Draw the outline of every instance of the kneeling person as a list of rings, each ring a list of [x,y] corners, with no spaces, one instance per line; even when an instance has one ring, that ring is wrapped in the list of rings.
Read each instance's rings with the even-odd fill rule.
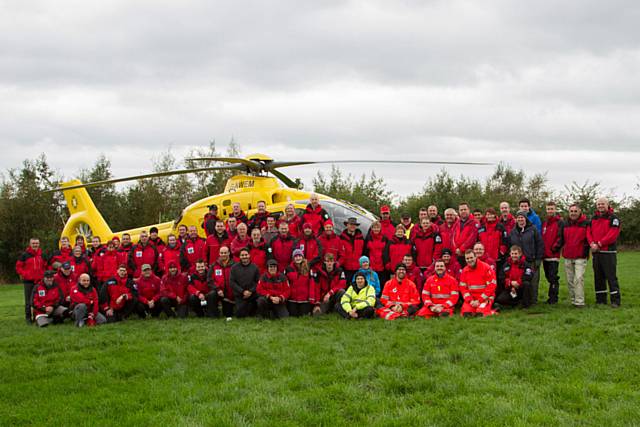
[[[496,313],[492,307],[494,302],[496,285],[496,278],[495,271],[486,263],[479,260],[473,250],[470,249],[465,252],[466,267],[462,270],[459,287],[461,293],[464,301],[461,310],[462,317],[481,316],[488,316]]]
[[[204,317],[205,313],[210,317],[215,317],[219,315],[217,308],[217,290],[210,288],[208,274],[204,259],[198,259],[195,264],[195,273],[189,275],[189,283],[188,287],[189,299],[189,305],[197,317]]]
[[[371,318],[375,315],[376,293],[375,288],[367,282],[366,275],[362,272],[357,272],[354,276],[354,281],[343,294],[338,304],[336,304],[336,311],[346,319],[356,319]]]
[[[168,317],[175,317],[177,313],[178,318],[186,318],[188,314],[187,299],[187,277],[179,271],[177,262],[171,260],[168,264],[167,273],[162,277],[160,286],[161,300],[162,306],[165,313]]]
[[[117,273],[117,277],[107,279],[103,287],[104,299],[104,304],[102,308],[108,322],[113,322],[120,321],[126,318],[132,313],[135,308],[136,301],[133,294],[133,281],[128,278],[127,269],[124,264],[118,267]]]
[[[83,273],[78,278],[78,283],[71,289],[71,306],[73,310],[73,316],[77,327],[91,326],[106,323],[107,319],[103,314],[99,313],[99,300],[97,291],[91,283],[91,279],[88,273]]]
[[[429,277],[424,285],[422,293],[423,307],[418,311],[417,315],[427,318],[434,317],[447,317],[453,315],[455,306],[459,297],[457,280],[447,273],[444,261],[440,259],[435,261],[434,266],[435,270],[435,274]]]
[[[256,291],[258,295],[257,302],[257,315],[260,317],[269,317],[270,314],[277,318],[284,318],[290,316],[286,306],[286,302],[290,294],[290,286],[287,277],[283,274],[278,272],[278,264],[276,260],[271,259],[267,261],[267,272],[263,274],[258,282]]]
[[[151,265],[145,263],[141,268],[142,273],[140,277],[134,280],[138,295],[136,306],[136,310],[139,316],[144,319],[149,314],[154,317],[158,317],[162,311],[162,304],[160,301],[161,296],[160,291],[160,286],[161,280],[156,275],[152,273]]]
[[[393,320],[400,317],[407,317],[415,315],[418,310],[420,302],[419,294],[414,283],[406,277],[407,273],[406,268],[404,264],[398,264],[395,269],[395,275],[385,284],[380,301],[384,306],[375,311],[377,315],[386,320]]]
[[[64,319],[65,314],[68,310],[64,305],[64,294],[62,290],[54,280],[55,272],[51,270],[45,272],[42,283],[36,286],[33,293],[33,297],[32,306],[35,318],[36,325],[39,327],[45,327],[52,323],[61,323]]]
[[[503,269],[504,273],[504,290],[500,293],[496,299],[497,303],[504,306],[515,306],[521,302],[523,308],[528,308],[532,303],[533,296],[531,283],[535,266],[533,263],[527,262],[519,246],[515,245],[510,248],[510,257],[505,264]]]

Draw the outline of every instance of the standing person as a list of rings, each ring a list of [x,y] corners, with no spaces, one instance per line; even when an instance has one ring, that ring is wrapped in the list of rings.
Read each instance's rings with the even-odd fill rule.
[[[160,272],[166,273],[168,270],[168,265],[173,262],[178,266],[178,270],[180,271],[180,260],[181,248],[178,244],[177,238],[174,234],[169,234],[167,238],[167,244],[159,255],[158,258],[158,267]]]
[[[216,204],[211,204],[213,205],[208,206],[209,211],[204,216],[202,224],[202,228],[203,228],[207,237],[215,233],[216,233],[216,226],[217,222],[221,220],[218,215],[218,208]]]
[[[312,224],[306,223],[302,226],[303,231],[302,235],[297,240],[295,246],[298,249],[302,250],[304,253],[304,258],[308,260],[310,267],[313,268],[322,262],[323,256],[323,249],[319,240],[313,232],[311,225]]]
[[[487,264],[477,259],[475,254],[472,249],[468,249],[465,253],[466,265],[463,269],[460,278],[459,289],[464,301],[461,310],[461,316],[466,317],[480,316],[484,317],[496,314],[492,307],[495,298],[496,280],[496,276],[494,270]]]
[[[350,282],[353,276],[359,267],[359,260],[363,253],[364,249],[364,237],[361,231],[358,227],[360,225],[355,217],[351,217],[343,224],[347,227],[340,236],[343,243],[344,253],[341,263],[346,275],[348,284]]]
[[[226,224],[226,231],[228,235],[230,240],[234,240],[237,235],[237,230],[238,222],[236,218],[232,216],[231,216],[227,219]]]
[[[256,291],[258,281],[260,276],[258,268],[255,264],[251,263],[249,250],[245,248],[239,253],[240,262],[234,264],[231,269],[229,282],[234,293],[234,297],[236,308],[236,316],[239,318],[247,317],[253,315],[256,310],[256,302],[257,298]]]
[[[205,242],[206,246],[205,251],[205,258],[210,266],[212,264],[219,258],[219,251],[222,246],[226,246],[229,247],[231,240],[225,228],[223,220],[218,220],[215,222],[214,231],[207,238]]]
[[[499,204],[500,214],[500,222],[504,227],[507,233],[510,234],[512,230],[516,225],[515,217],[511,214],[510,210],[510,206],[508,202],[504,201]]]
[[[135,245],[133,245],[129,254],[129,267],[133,273],[133,277],[139,277],[141,274],[141,269],[142,265],[146,264],[150,265],[153,271],[157,271],[158,250],[154,245],[149,242],[149,236],[147,232],[143,230],[140,234],[139,243]]]
[[[427,209],[427,213],[431,223],[438,227],[444,222],[440,216],[438,211],[438,207],[435,205],[429,205]]]
[[[100,255],[100,253],[104,250],[104,246],[101,244],[101,240],[99,236],[93,236],[91,240],[91,244],[90,248],[86,251],[87,257],[90,263],[93,263],[95,257]]]
[[[477,208],[473,210],[473,216],[476,221],[480,224],[482,224],[484,220],[484,216],[481,209]]]
[[[389,205],[383,205],[380,209],[380,218],[381,218],[379,222],[381,227],[381,231],[384,237],[388,239],[392,238],[394,236],[396,227],[391,218],[391,211]]]
[[[398,264],[401,263],[406,254],[412,254],[414,250],[413,244],[411,242],[406,236],[406,230],[402,224],[398,224],[396,228],[396,233],[392,239],[388,240],[383,253],[383,258],[385,265],[385,269],[389,272],[393,272]]]
[[[534,265],[534,273],[531,281],[532,297],[532,305],[537,304],[540,273],[539,271],[544,253],[544,243],[538,229],[528,220],[526,211],[519,211],[516,216],[516,226],[512,231],[510,235],[510,241],[511,245],[516,245],[520,247],[527,261]]]
[[[413,232],[412,242],[415,249],[416,263],[421,270],[424,271],[433,264],[434,259],[440,258],[440,253],[442,245],[442,238],[441,238],[438,226],[432,224],[430,218],[424,218],[420,220],[420,226],[413,229],[414,233]]]
[[[44,272],[43,281],[34,287],[32,306],[35,318],[35,322],[38,327],[45,327],[52,323],[62,323],[65,315],[68,309],[63,305],[64,301],[64,295],[59,286],[55,283],[54,278],[55,273],[52,269]]]
[[[464,202],[459,204],[458,214],[460,215],[454,227],[453,238],[453,247],[459,263],[463,268],[466,264],[465,258],[465,253],[468,249],[472,249],[478,238],[478,230],[480,225],[473,217],[470,212],[470,208],[468,203]]]
[[[199,237],[196,225],[191,225],[188,227],[189,235],[180,248],[180,263],[183,271],[192,274],[195,270],[195,264],[197,260],[206,259],[206,244],[205,240]]]
[[[302,216],[302,223],[311,223],[314,232],[317,236],[323,228],[326,221],[330,219],[329,215],[319,202],[319,196],[315,193],[311,193],[309,197],[309,203],[306,207],[305,211]]]
[[[253,230],[254,228],[261,229],[266,227],[266,219],[270,214],[267,209],[265,201],[262,200],[257,202],[256,208],[257,210],[255,214],[250,218],[247,225],[249,230]]]
[[[375,310],[376,300],[375,291],[371,285],[367,282],[366,275],[358,271],[354,276],[354,281],[342,295],[338,304],[336,304],[336,310],[344,319],[358,319],[373,318],[375,314]]]
[[[429,219],[428,212],[427,208],[423,207],[421,209],[420,207],[418,214],[418,218],[414,226],[410,231],[409,235],[408,236],[413,242],[415,235],[417,231],[421,226],[423,219]]]
[[[178,231],[177,242],[179,246],[182,246],[188,237],[187,229],[187,225],[182,224],[178,226]]]
[[[219,316],[217,304],[217,289],[215,289],[209,279],[206,262],[201,259],[196,261],[195,266],[195,272],[188,276],[188,283],[187,290],[189,295],[188,299],[190,309],[195,313],[197,317],[204,317],[205,313],[209,317],[215,317]]]
[[[230,218],[232,217],[236,219],[238,226],[242,223],[246,224],[248,223],[248,219],[246,214],[241,208],[241,204],[238,202],[234,202],[232,205],[232,211],[230,216],[228,217]]]
[[[315,316],[327,313],[332,310],[339,301],[347,285],[346,277],[341,267],[339,267],[332,253],[326,253],[324,256],[324,262],[320,268],[312,270],[311,274],[314,280],[311,284],[310,298],[310,302],[313,306],[312,314]]]
[[[159,231],[157,227],[154,226],[149,229],[149,242],[155,246],[158,251],[158,253],[160,253],[164,250],[165,246],[166,246],[164,241],[158,235]]]
[[[160,301],[167,317],[173,317],[186,318],[188,315],[188,280],[186,275],[180,272],[177,261],[170,261],[167,265],[167,271],[161,279],[160,288],[161,297]]]
[[[507,254],[508,235],[506,230],[503,225],[499,222],[495,210],[492,208],[487,208],[485,212],[484,220],[478,230],[478,241],[483,244],[487,256],[499,263],[506,258]]]
[[[266,264],[268,257],[268,246],[261,234],[260,229],[254,228],[251,232],[251,240],[247,247],[249,249],[251,262],[255,264],[259,268],[260,274],[264,274],[267,270],[267,266]]]
[[[278,263],[279,271],[284,272],[285,270],[290,264],[292,260],[292,254],[295,247],[295,239],[290,234],[288,225],[285,223],[279,223],[279,234],[269,242],[268,252],[269,254],[269,258],[275,259]]]
[[[239,259],[239,254],[241,249],[248,247],[251,241],[251,238],[248,233],[248,228],[246,224],[240,223],[237,228],[237,233],[235,237],[231,240],[230,247],[233,259],[237,262]]]
[[[223,315],[227,318],[233,317],[235,304],[233,289],[230,282],[231,269],[235,263],[230,255],[230,249],[225,246],[220,248],[218,260],[212,264],[209,270],[209,281],[210,287],[216,291],[216,296],[212,306],[217,318],[218,303],[221,303]]]
[[[454,278],[446,273],[445,262],[438,258],[434,263],[435,274],[429,277],[426,282],[421,293],[423,306],[415,315],[427,318],[436,317],[446,317],[453,316],[455,306],[459,298],[458,285],[458,281]]]
[[[565,260],[565,270],[570,298],[574,307],[581,308],[585,307],[584,288],[584,276],[588,260],[590,247],[587,237],[587,231],[590,223],[577,204],[574,204],[569,207],[569,217],[563,230],[562,249],[562,255]]]
[[[129,265],[129,255],[131,251],[133,245],[132,244],[131,237],[129,233],[123,233],[121,238],[121,242],[117,249],[118,259],[118,265],[124,264],[127,265],[127,269],[129,277],[132,277],[133,271]],[[114,239],[118,238],[116,236]]]
[[[376,314],[380,317],[386,320],[394,320],[400,317],[409,317],[413,316],[417,313],[420,302],[420,297],[418,292],[414,283],[406,277],[406,267],[401,263],[396,266],[394,276],[385,284],[380,301],[383,307],[377,309]]]
[[[106,323],[106,317],[99,312],[99,298],[96,290],[92,284],[89,274],[83,273],[78,278],[78,283],[72,288],[71,295],[71,307],[76,327],[92,326]]]
[[[411,215],[407,212],[406,212],[402,214],[401,215],[401,221],[399,225],[403,226],[405,230],[405,237],[409,238],[411,234],[411,230],[413,229],[414,225],[412,221]],[[396,229],[397,231],[397,226]]]
[[[278,264],[276,260],[270,259],[267,263],[267,272],[261,275],[256,290],[258,296],[257,301],[257,315],[261,318],[266,318],[272,316],[277,319],[289,317],[286,303],[290,293],[290,287],[286,276],[278,271]]]
[[[73,256],[70,263],[74,276],[78,277],[82,274],[92,274],[91,264],[85,253],[82,250],[80,246],[75,246],[72,252]]]
[[[160,300],[162,296],[160,290],[162,280],[153,273],[151,265],[147,264],[141,266],[141,276],[134,280],[134,286],[137,291],[138,297],[137,295],[136,311],[140,317],[144,319],[149,314],[154,317],[158,317],[163,310],[161,301]]]
[[[70,304],[70,295],[72,287],[77,283],[77,278],[73,273],[71,269],[71,265],[69,261],[63,263],[58,272],[54,277],[54,280],[63,292],[65,301],[62,303],[68,308]]]
[[[324,231],[318,238],[325,254],[330,253],[333,255],[337,263],[341,263],[341,261],[344,255],[344,244],[342,240],[339,236],[335,234],[334,229],[334,225],[331,220],[327,220],[324,225]]]
[[[619,308],[621,301],[620,290],[617,275],[617,241],[620,231],[620,220],[609,205],[608,199],[604,198],[599,198],[596,202],[596,211],[592,217],[590,226],[587,229],[587,237],[593,256],[593,262],[594,280],[596,296],[596,304],[607,304],[607,283],[608,281],[611,306],[613,308]]]
[[[94,257],[92,269],[99,283],[105,283],[107,280],[116,276],[119,264],[118,261],[118,255],[116,251],[114,242],[111,240],[107,242],[106,249],[102,251]]]
[[[388,240],[382,232],[382,228],[379,221],[374,221],[371,226],[369,231],[365,239],[364,254],[370,259],[370,268],[375,271],[379,278],[379,282],[383,284],[389,279],[389,275],[385,269],[383,257],[384,249]],[[381,291],[381,287],[377,292],[378,297]]]
[[[444,212],[445,218],[444,222],[439,226],[439,230],[442,241],[442,250],[447,249],[453,254],[455,250],[453,244],[453,237],[456,223],[457,219],[457,215],[456,211],[452,208],[447,208]]]
[[[32,320],[31,306],[32,302],[32,295],[35,284],[43,279],[46,265],[42,255],[42,251],[40,247],[40,240],[37,238],[30,238],[29,245],[17,260],[15,269],[20,278],[23,282],[25,313],[25,320],[27,324],[31,324]]]
[[[60,238],[59,249],[53,252],[51,256],[48,261],[48,265],[51,267],[57,262],[61,264],[65,262],[70,261],[72,257],[72,249],[68,237],[64,236]]]
[[[558,300],[559,286],[559,282],[560,278],[558,274],[560,254],[562,243],[562,239],[564,223],[561,217],[557,212],[555,202],[547,202],[546,209],[546,218],[542,225],[542,238],[544,245],[543,267],[546,279],[549,284],[548,299],[547,304],[557,304]]]
[[[293,250],[293,262],[285,271],[290,287],[290,294],[286,303],[287,309],[290,315],[294,317],[299,317],[309,315],[311,311],[310,302],[311,280],[310,269],[307,261],[304,257],[303,252],[299,249]]]
[[[302,231],[303,223],[302,219],[296,214],[295,208],[293,204],[288,204],[285,208],[285,214],[280,220],[280,222],[285,222],[289,227],[289,232],[293,237],[297,239],[301,235]],[[315,236],[319,233],[314,232]],[[268,242],[270,240],[265,238]],[[274,219],[275,222],[275,216]],[[277,234],[277,228],[276,231]]]
[[[540,233],[542,230],[542,224],[540,218],[532,208],[529,199],[524,198],[519,201],[519,211],[524,211],[526,214],[528,219],[538,230]]]
[[[266,218],[266,227],[261,230],[262,236],[267,243],[271,241],[275,237],[278,235],[278,229],[276,217],[273,215],[271,215]],[[289,224],[290,233],[293,227]]]

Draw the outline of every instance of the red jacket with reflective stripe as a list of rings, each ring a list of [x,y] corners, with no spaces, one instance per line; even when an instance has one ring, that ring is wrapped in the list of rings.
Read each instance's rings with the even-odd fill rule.
[[[449,308],[453,308],[457,302],[459,297],[458,290],[458,283],[456,279],[445,272],[443,277],[439,277],[435,274],[428,278],[425,283],[422,292],[422,300],[425,306],[429,306],[437,304],[444,304]]]
[[[620,220],[614,213],[613,209],[610,208],[606,213],[602,214],[597,211],[591,219],[591,223],[587,230],[587,238],[590,244],[596,242],[599,246],[601,252],[616,252],[617,248],[616,244],[620,231]]]
[[[487,264],[477,259],[475,269],[467,265],[462,271],[459,286],[460,292],[465,302],[469,302],[475,300],[493,301],[495,296],[496,282],[496,275],[494,270]]]
[[[417,306],[420,302],[420,296],[414,283],[406,277],[399,283],[395,277],[394,277],[385,284],[380,300],[383,305],[387,308],[399,304],[406,311],[411,306]]]

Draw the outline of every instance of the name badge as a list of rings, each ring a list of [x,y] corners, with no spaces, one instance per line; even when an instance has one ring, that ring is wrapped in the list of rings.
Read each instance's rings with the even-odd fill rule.
[[[194,249],[193,247],[189,247],[188,246],[187,251],[189,254],[193,254],[194,253]]]
[[[222,270],[215,270],[215,275],[218,276],[222,276]]]
[[[137,258],[141,258],[143,254],[143,252],[141,251],[136,251],[136,256]]]

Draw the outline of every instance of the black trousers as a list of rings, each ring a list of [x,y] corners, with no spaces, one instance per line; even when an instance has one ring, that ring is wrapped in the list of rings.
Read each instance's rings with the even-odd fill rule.
[[[219,317],[219,312],[217,304],[217,291],[210,291],[205,297],[206,305],[202,306],[202,301],[195,295],[189,296],[189,306],[194,313],[195,313],[197,317],[204,317],[206,313],[208,317]]]
[[[375,311],[373,307],[367,307],[357,311],[358,316],[356,319],[370,318],[374,318]],[[344,310],[340,304],[336,304],[335,308],[337,313],[339,313],[343,318],[348,319],[352,319],[352,317]]]
[[[158,317],[163,310],[161,301],[156,302],[153,308],[149,308],[149,306],[139,301],[137,301],[135,306],[135,310],[139,316],[144,319],[149,313],[153,317]]]
[[[33,290],[36,284],[32,281],[23,280],[24,289],[24,293],[25,313],[25,319],[30,322],[32,321],[32,298]]]
[[[620,304],[621,298],[617,274],[617,253],[605,253],[595,252],[593,256],[594,286],[595,284],[596,300],[597,304],[607,304],[607,282],[608,284],[611,303]]]
[[[287,301],[286,306],[290,316],[295,317],[300,317],[309,315],[311,311],[310,303],[306,302],[298,303],[300,302],[295,302]]]
[[[188,308],[187,304],[178,304],[176,299],[171,299],[167,297],[161,298],[162,308],[167,317],[173,317],[186,318],[188,315]]]
[[[543,260],[543,267],[546,279],[549,284],[548,301],[550,303],[558,303],[559,283],[560,278],[558,273],[559,267],[559,261],[551,261]]]
[[[257,298],[257,314],[259,317],[266,318],[272,317],[277,319],[289,317],[289,313],[286,306],[286,303],[281,301],[279,304],[274,304],[271,299],[265,296],[261,296]]]
[[[533,291],[531,286],[529,283],[525,283],[516,291],[516,296],[514,299],[511,295],[510,289],[504,289],[496,296],[495,303],[496,303],[502,306],[509,306],[514,307],[521,303],[523,308],[527,308],[531,306],[533,301]]]
[[[136,304],[137,300],[133,299],[131,300],[127,300],[122,308],[118,310],[114,310],[113,316],[109,316],[105,313],[104,313],[108,323],[118,322],[129,317],[133,312],[136,308]]]
[[[320,310],[320,314],[325,314],[335,309],[336,306],[340,304],[340,301],[346,290],[340,290],[333,294],[327,303],[322,302],[319,304]]]
[[[253,316],[255,315],[257,307],[256,302],[257,298],[255,294],[252,294],[251,298],[245,299],[240,296],[235,295],[235,301],[236,317],[241,318]]]

